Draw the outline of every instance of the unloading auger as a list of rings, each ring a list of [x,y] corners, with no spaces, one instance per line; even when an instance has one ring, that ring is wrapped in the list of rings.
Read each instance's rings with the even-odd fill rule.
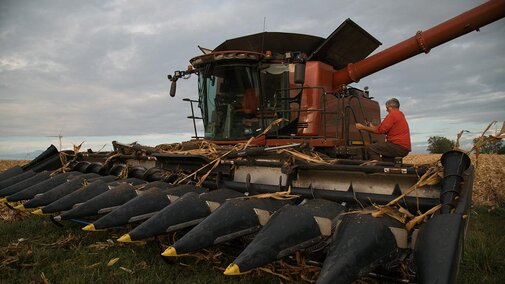
[[[455,283],[458,272],[472,192],[474,169],[467,154],[454,150],[444,154],[439,165],[416,166],[405,164],[397,157],[384,157],[383,161],[369,162],[364,146],[385,138],[379,135],[362,133],[354,127],[356,122],[380,121],[379,104],[371,98],[368,90],[361,90],[347,85],[374,73],[500,19],[505,16],[505,0],[493,0],[369,57],[381,43],[349,18],[327,38],[299,34],[267,32],[227,40],[213,50],[201,49],[205,53],[190,60],[191,67],[167,77],[172,81],[170,95],[175,96],[177,79],[198,75],[198,99],[183,99],[191,104],[195,135],[191,141],[149,147],[137,144],[114,143],[112,152],[58,152],[53,145],[29,164],[0,173],[0,201],[18,209],[31,210],[38,215],[48,215],[55,224],[71,220],[88,223],[83,229],[90,231],[134,227],[119,238],[120,242],[140,241],[175,232],[185,232],[183,236],[168,244],[162,257],[176,257],[240,239],[243,249],[224,271],[225,275],[239,275],[280,259],[290,259],[295,253],[320,264],[320,272],[316,283],[348,283],[363,276],[420,283]],[[203,120],[204,136],[198,134],[195,120]],[[193,103],[198,104],[202,115],[195,114]]]

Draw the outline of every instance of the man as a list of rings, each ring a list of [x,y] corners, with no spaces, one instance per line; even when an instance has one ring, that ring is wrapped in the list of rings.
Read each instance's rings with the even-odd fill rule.
[[[359,130],[363,130],[378,134],[386,134],[386,142],[380,142],[368,145],[367,146],[367,150],[370,160],[380,160],[381,156],[387,160],[391,160],[395,157],[405,157],[411,150],[410,133],[409,126],[403,113],[399,110],[400,106],[398,99],[393,98],[386,101],[386,109],[388,114],[382,122],[378,126],[374,126],[370,122],[367,126],[360,123],[356,123],[356,128]]]

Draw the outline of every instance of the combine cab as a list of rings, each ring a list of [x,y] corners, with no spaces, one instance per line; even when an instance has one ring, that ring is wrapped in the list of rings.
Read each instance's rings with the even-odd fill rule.
[[[452,283],[456,280],[470,205],[474,170],[468,155],[459,151],[449,151],[443,155],[439,164],[420,166],[405,164],[397,157],[385,157],[380,161],[369,161],[365,145],[384,140],[383,136],[357,131],[355,122],[380,122],[379,104],[367,92],[347,85],[362,78],[488,24],[505,16],[505,1],[491,1],[383,51],[368,57],[381,43],[348,18],[326,39],[308,35],[268,32],[227,40],[213,50],[202,49],[204,54],[191,59],[189,68],[167,77],[172,83],[170,95],[175,96],[177,79],[198,76],[198,100],[183,99],[191,104],[195,135],[191,141],[153,147],[113,142],[113,152],[57,151],[54,145],[29,164],[0,173],[0,199],[19,210],[33,210],[33,214],[47,214],[56,223],[71,220],[88,221],[83,230],[94,231],[134,224],[134,229],[119,238],[120,242],[138,241],[182,230],[186,233],[163,252],[163,257],[175,257],[239,239],[244,247],[225,271],[225,275],[237,275],[281,259],[288,259],[297,254],[318,263],[321,269],[316,283],[348,283],[361,277],[429,283]],[[198,134],[196,124],[201,118],[204,128],[203,136]],[[195,113],[195,105],[202,113]]]

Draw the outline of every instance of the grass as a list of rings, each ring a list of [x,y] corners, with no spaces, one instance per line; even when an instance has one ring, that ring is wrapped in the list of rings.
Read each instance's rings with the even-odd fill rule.
[[[236,277],[224,276],[218,267],[223,268],[233,260],[228,257],[221,257],[221,263],[196,263],[190,259],[180,259],[187,264],[173,263],[166,263],[160,255],[160,249],[155,242],[149,242],[143,245],[131,244],[108,243],[107,240],[112,237],[110,232],[85,232],[80,229],[82,225],[70,223],[63,228],[57,227],[46,218],[36,217],[10,223],[0,223],[0,263],[1,283],[40,283],[44,277],[51,283],[209,283],[279,283],[276,277],[268,275],[246,275],[242,277]],[[109,267],[106,263],[115,258],[119,258],[118,262]]]
[[[79,229],[83,226],[75,223],[65,223],[65,227],[57,227],[45,217],[31,217],[14,222],[0,223],[0,283],[44,283],[44,278],[53,283],[161,283],[165,282],[176,283],[280,283],[280,279],[268,274],[250,274],[238,277],[223,276],[221,270],[232,261],[233,257],[227,254],[221,256],[217,262],[206,260],[197,263],[191,258],[183,258],[173,263],[167,263],[159,256],[160,250],[156,242],[148,242],[142,245],[110,243],[106,241],[121,235],[124,232],[85,232]],[[505,204],[501,207],[491,209],[483,207],[472,210],[469,229],[465,245],[464,259],[460,271],[458,283],[505,283],[503,272],[505,265],[505,225]],[[119,258],[118,262],[109,267],[106,263],[115,258]]]
[[[503,271],[505,267],[505,203],[502,203],[500,207],[494,208],[482,207],[472,210],[469,229],[465,244],[464,257],[460,272],[459,283],[505,283],[505,275]]]

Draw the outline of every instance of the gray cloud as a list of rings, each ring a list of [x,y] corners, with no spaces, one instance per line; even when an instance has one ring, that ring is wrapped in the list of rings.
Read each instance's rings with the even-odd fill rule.
[[[346,18],[351,18],[381,41],[384,49],[404,39],[478,5],[484,1],[319,1],[309,4],[305,1],[162,1],[152,0],[143,2],[121,1],[0,1],[0,136],[33,135],[53,135],[64,128],[65,135],[138,135],[154,133],[179,133],[192,131],[192,123],[186,119],[190,107],[180,98],[196,96],[196,80],[179,81],[177,98],[173,99],[168,96],[169,84],[165,75],[189,65],[189,59],[199,54],[197,45],[213,48],[226,39],[262,31],[265,16],[267,30],[303,33],[326,37]],[[439,133],[452,129],[456,132],[466,126],[483,127],[491,120],[504,120],[505,98],[505,23],[503,19],[484,28],[478,33],[471,33],[433,50],[427,55],[420,55],[362,80],[357,87],[370,86],[372,94],[382,104],[390,97],[398,97],[418,137]],[[432,127],[426,131],[425,125]]]

